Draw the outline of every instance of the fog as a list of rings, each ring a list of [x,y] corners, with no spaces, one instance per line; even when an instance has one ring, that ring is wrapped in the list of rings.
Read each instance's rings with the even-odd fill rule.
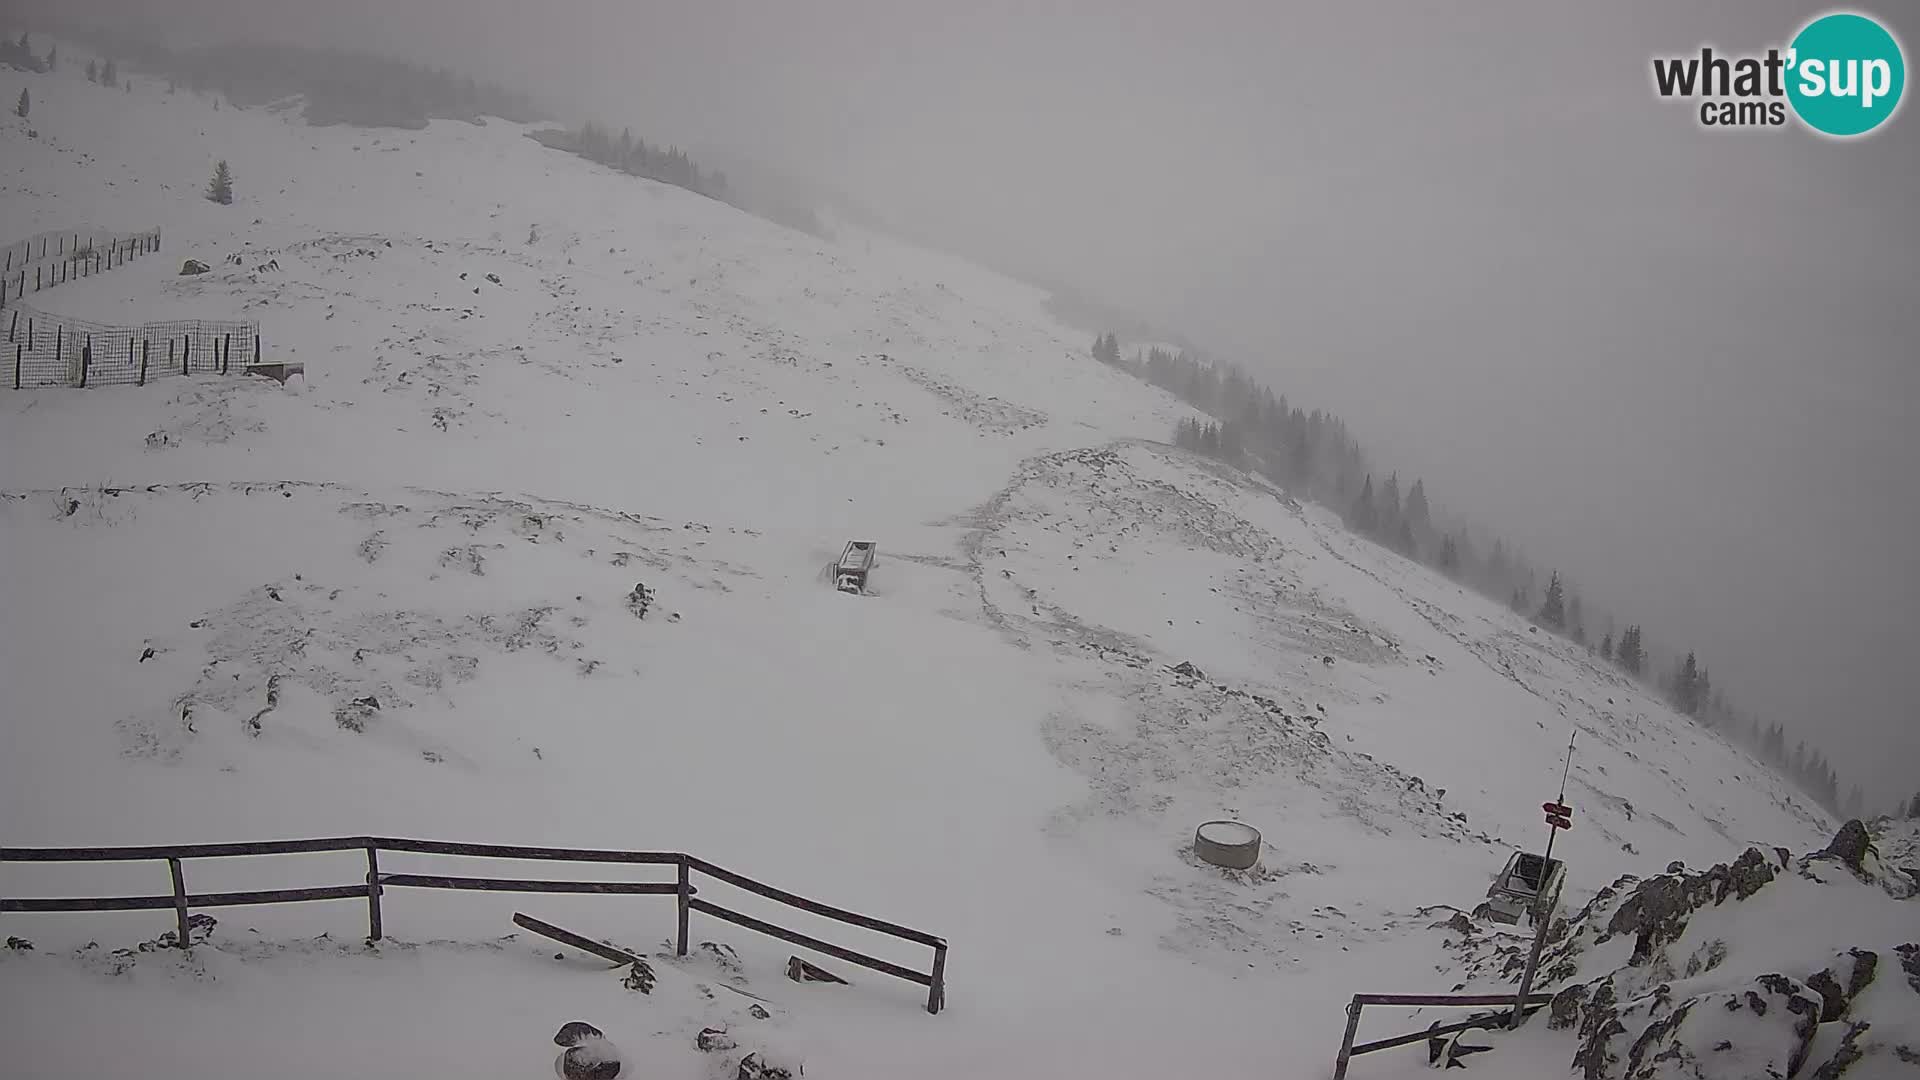
[[[1783,45],[1817,5],[1324,5],[1285,13],[1268,3],[822,1],[799,3],[464,0],[64,0],[68,13],[144,19],[188,36],[261,36],[360,47],[447,65],[528,89],[569,120],[593,118],[728,160],[749,159],[831,187],[911,233],[1016,274],[1060,282],[1209,345],[1303,403],[1340,412],[1377,459],[1571,576],[1591,603],[1640,624],[1659,648],[1696,649],[1741,703],[1819,743],[1879,803],[1919,788],[1920,727],[1907,672],[1920,653],[1920,481],[1920,212],[1920,119],[1910,105],[1872,137],[1839,143],[1796,130],[1702,131],[1690,106],[1653,96],[1650,56]],[[1884,5],[1875,11],[1915,53],[1920,19]]]

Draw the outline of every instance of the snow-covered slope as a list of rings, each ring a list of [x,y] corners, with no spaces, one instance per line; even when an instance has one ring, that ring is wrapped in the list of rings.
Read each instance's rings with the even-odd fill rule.
[[[0,952],[0,1046],[18,1075],[230,1076],[269,1060],[276,1076],[534,1075],[551,1069],[553,1029],[585,1018],[657,1076],[718,1076],[756,1047],[804,1056],[808,1076],[1320,1075],[1351,991],[1439,991],[1456,982],[1430,907],[1471,908],[1514,845],[1533,845],[1572,730],[1575,830],[1561,840],[1576,905],[1623,873],[1730,860],[1749,844],[1818,847],[1834,827],[1763,769],[1573,646],[1345,531],[1324,511],[1160,442],[1186,407],[1088,357],[1084,336],[1047,317],[1041,292],[947,258],[846,229],[829,243],[541,148],[510,123],[437,123],[421,133],[304,127],[296,110],[234,110],[139,79],[132,95],[87,84],[66,50],[60,73],[0,75],[0,99],[32,85],[33,123],[0,123],[0,240],[52,228],[165,228],[165,252],[29,299],[47,311],[113,324],[196,316],[258,319],[270,358],[305,362],[305,380],[199,377],[93,390],[0,391],[0,844],[28,846],[189,842],[345,834],[689,851],[787,889],[943,935],[950,943],[948,1011],[927,1017],[912,986],[855,970],[851,988],[785,982],[786,945],[706,919],[694,934],[738,949],[742,972],[661,958],[658,997],[508,932],[515,909],[648,951],[672,933],[672,904],[644,898],[391,895],[385,946],[365,948],[351,904],[232,909],[191,956],[130,947],[170,926],[170,913],[6,916],[34,952]],[[165,891],[158,867],[0,864],[0,896]],[[337,884],[363,873],[355,858],[318,856],[189,864],[193,890]],[[1225,815],[1264,831],[1263,867],[1225,875],[1187,853],[1197,823]],[[719,901],[918,967],[919,952],[726,893]],[[839,595],[821,573],[849,538],[880,544],[873,596]],[[225,208],[199,197],[216,159],[231,162],[239,199]],[[703,985],[735,979],[770,1000],[765,1021]],[[1370,1077],[1423,1065],[1411,1051],[1366,1059]],[[695,1034],[725,1023],[739,1048],[703,1054]],[[626,601],[637,582],[658,596],[644,620]],[[215,272],[176,277],[189,256]]]

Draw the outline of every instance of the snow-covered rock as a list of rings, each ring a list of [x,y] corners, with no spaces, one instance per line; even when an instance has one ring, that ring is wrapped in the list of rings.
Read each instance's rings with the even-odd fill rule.
[[[1546,1023],[1553,1029],[1571,1029],[1577,1040],[1570,1065],[1589,1080],[1742,1080],[1755,1077],[1869,1077],[1920,1060],[1920,966],[1910,980],[1899,975],[1920,950],[1911,939],[1920,929],[1920,902],[1909,882],[1881,867],[1866,823],[1851,820],[1828,847],[1796,858],[1752,848],[1732,862],[1694,873],[1681,868],[1643,880],[1625,876],[1550,931],[1538,990],[1555,993]],[[1517,980],[1517,948],[1453,925],[1470,971]],[[1883,820],[1882,833],[1898,828]]]

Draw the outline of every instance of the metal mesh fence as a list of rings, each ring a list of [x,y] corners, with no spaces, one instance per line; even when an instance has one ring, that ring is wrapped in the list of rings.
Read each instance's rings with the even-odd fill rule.
[[[42,233],[0,249],[0,308],[16,306],[25,295],[112,269],[131,259],[160,249],[161,231],[156,229],[137,233],[67,230]]]
[[[0,356],[0,385],[17,389],[50,386],[142,385],[150,380],[171,375],[200,374],[238,374],[260,360],[259,324],[253,321],[181,320],[154,322],[139,326],[115,326],[50,314],[25,305],[15,305],[3,313],[7,328],[6,353]]]

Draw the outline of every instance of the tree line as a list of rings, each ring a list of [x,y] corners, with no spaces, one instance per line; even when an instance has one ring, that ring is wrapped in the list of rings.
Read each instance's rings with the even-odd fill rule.
[[[1433,502],[1421,477],[1405,486],[1396,471],[1376,471],[1358,440],[1339,417],[1320,409],[1306,410],[1230,363],[1153,345],[1124,356],[1117,334],[1106,332],[1094,339],[1093,358],[1169,391],[1211,419],[1187,418],[1175,426],[1174,444],[1257,473],[1291,491],[1339,511],[1348,530],[1427,565],[1528,617],[1538,626],[1586,647],[1628,676],[1657,690],[1677,711],[1744,748],[1788,778],[1815,802],[1839,817],[1864,816],[1867,802],[1858,785],[1846,785],[1821,750],[1798,742],[1791,749],[1779,724],[1766,724],[1734,704],[1695,652],[1655,655],[1639,623],[1623,624],[1599,613],[1557,569],[1542,575],[1518,546],[1485,534]]]
[[[577,130],[546,129],[529,133],[530,137],[550,148],[574,154],[625,173],[673,185],[723,201],[728,201],[729,192],[724,175],[717,170],[703,170],[678,148],[653,145],[633,136],[631,129],[625,129],[616,137],[599,125],[589,122]]]
[[[57,31],[99,53],[103,60],[89,62],[89,78],[102,85],[121,87],[119,65],[129,62],[151,77],[167,81],[170,93],[183,86],[196,93],[213,92],[242,107],[267,104],[298,95],[305,97],[305,117],[310,124],[421,129],[432,119],[472,120],[486,115],[524,124],[547,119],[527,95],[444,67],[432,67],[349,50],[273,43],[229,43],[177,49],[140,33],[108,26],[61,23]],[[23,66],[23,58],[32,58],[35,71],[53,70],[58,57],[33,58],[25,35],[0,50],[0,62]]]

